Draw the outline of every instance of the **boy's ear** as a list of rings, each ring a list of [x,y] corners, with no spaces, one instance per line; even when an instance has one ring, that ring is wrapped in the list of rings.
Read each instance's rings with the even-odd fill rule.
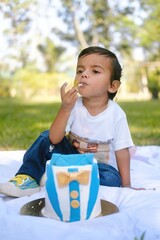
[[[116,80],[112,81],[112,82],[109,87],[108,90],[108,92],[113,93],[117,92],[119,88],[121,83],[120,82],[119,80]]]

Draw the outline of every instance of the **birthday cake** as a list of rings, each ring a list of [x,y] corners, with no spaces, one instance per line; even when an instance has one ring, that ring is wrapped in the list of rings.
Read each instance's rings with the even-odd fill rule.
[[[45,195],[45,205],[41,212],[43,216],[67,222],[79,221],[93,218],[98,217],[101,213],[101,204],[99,196],[99,176],[97,163],[95,159],[93,154],[88,153],[86,154],[68,154],[70,155],[53,154],[51,160],[48,161],[46,165],[46,172]]]

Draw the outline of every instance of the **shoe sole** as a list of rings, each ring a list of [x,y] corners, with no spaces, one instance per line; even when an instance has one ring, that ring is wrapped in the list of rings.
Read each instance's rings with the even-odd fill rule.
[[[13,183],[9,182],[1,184],[0,185],[0,194],[3,194],[8,196],[17,197],[30,196],[40,191],[42,189],[39,187],[31,189],[21,190],[21,189],[16,187]]]

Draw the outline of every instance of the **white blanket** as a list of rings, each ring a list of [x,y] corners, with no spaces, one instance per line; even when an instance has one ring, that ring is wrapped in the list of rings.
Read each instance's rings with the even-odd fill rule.
[[[145,232],[144,240],[156,240],[160,239],[160,147],[156,146],[146,146],[142,147],[137,147],[135,155],[131,158],[131,178],[133,187],[144,187],[148,190],[137,191],[132,189],[124,188],[105,187],[101,186],[100,191],[101,198],[109,201],[115,204],[119,207],[120,212],[115,214],[110,215],[80,222],[66,223],[55,220],[42,217],[21,216],[19,213],[21,207],[28,202],[39,198],[44,197],[44,188],[40,192],[29,197],[15,198],[0,195],[0,240],[42,240],[46,239],[61,240],[119,240],[131,240],[140,239],[143,233]],[[25,151],[0,151],[0,182],[4,182],[12,178],[22,163],[22,158]]]

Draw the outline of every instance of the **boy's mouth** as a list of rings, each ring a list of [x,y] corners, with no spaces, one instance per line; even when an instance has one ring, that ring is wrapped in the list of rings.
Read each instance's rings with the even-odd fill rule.
[[[74,87],[77,88],[82,88],[86,86],[88,85],[84,82],[77,83],[79,82],[76,80],[74,82]]]
[[[82,82],[78,84],[78,87],[83,87],[87,85],[86,83]]]

